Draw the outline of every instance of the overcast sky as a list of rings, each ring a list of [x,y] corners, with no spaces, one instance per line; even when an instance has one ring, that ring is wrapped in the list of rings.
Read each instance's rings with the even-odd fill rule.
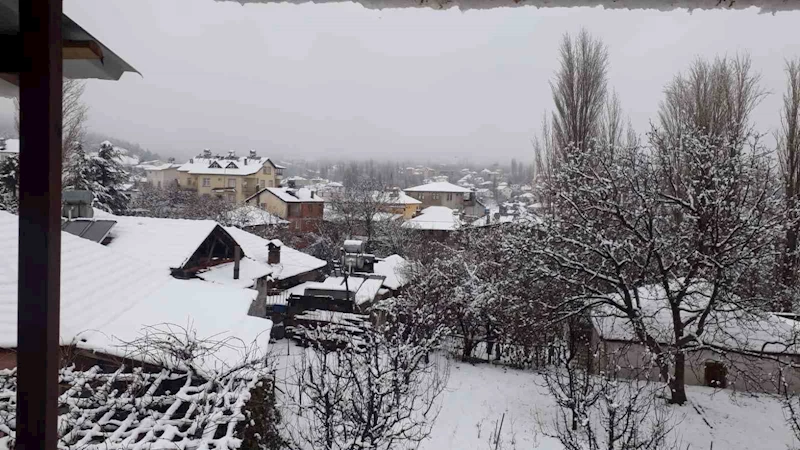
[[[611,55],[610,81],[637,130],[644,133],[655,115],[664,85],[698,55],[709,56],[748,50],[763,78],[763,86],[773,93],[756,110],[756,124],[765,132],[776,125],[783,87],[783,58],[800,55],[799,13],[759,14],[756,10],[699,12],[607,11],[600,9],[535,9],[531,7],[464,12],[416,9],[376,11],[353,4],[313,5],[219,3],[209,0],[65,0],[65,12],[140,71],[144,77],[128,73],[118,82],[88,81],[85,99],[90,107],[89,129],[136,142],[163,155],[187,157],[206,147],[221,151],[257,149],[260,154],[288,157],[351,156],[361,158],[408,158],[441,160],[468,157],[475,161],[507,162],[511,157],[530,158],[530,141],[538,129],[544,111],[552,108],[549,83],[557,64],[557,45],[561,35],[584,27],[607,43]],[[0,114],[10,116],[11,102],[1,99]]]

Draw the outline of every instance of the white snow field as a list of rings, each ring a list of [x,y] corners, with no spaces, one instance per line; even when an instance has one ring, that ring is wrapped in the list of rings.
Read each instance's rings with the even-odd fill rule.
[[[563,450],[556,438],[545,436],[539,423],[550,426],[557,410],[540,376],[531,371],[516,370],[485,364],[474,365],[453,361],[450,368],[450,376],[442,407],[430,438],[422,444],[421,450],[460,449],[495,449],[491,436],[505,413],[499,449]],[[673,433],[681,450],[738,449],[786,449],[798,445],[786,423],[781,405],[777,398],[769,395],[733,394],[729,391],[689,385],[686,390],[691,404],[671,407],[676,424]]]
[[[512,369],[497,365],[464,363],[450,359],[448,386],[441,399],[441,409],[429,438],[421,443],[420,450],[563,450],[563,446],[543,428],[552,426],[557,409],[540,375],[533,371]],[[688,405],[670,407],[674,428],[672,435],[681,450],[785,450],[798,447],[798,443],[786,423],[782,406],[778,398],[765,394],[749,394],[687,385]],[[277,358],[277,377],[284,380],[291,376],[290,362],[302,349],[288,340],[281,340],[270,347],[273,357]],[[496,448],[493,437],[501,419],[500,441]]]

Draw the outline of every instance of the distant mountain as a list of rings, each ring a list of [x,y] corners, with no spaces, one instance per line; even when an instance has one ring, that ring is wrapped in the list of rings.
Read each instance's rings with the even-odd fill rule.
[[[84,147],[87,152],[92,152],[97,150],[102,142],[109,141],[121,150],[124,150],[123,153],[130,157],[130,162],[137,158],[140,162],[160,159],[160,155],[143,148],[139,144],[111,136],[93,132],[87,132],[84,141]],[[6,117],[0,115],[0,139],[5,138],[17,138],[18,134],[14,122],[13,116]]]
[[[121,150],[126,150],[127,156],[138,159],[141,162],[155,160],[161,158],[158,154],[145,149],[138,144],[103,134],[91,132],[87,132],[84,142],[84,148],[89,152],[94,151],[99,148],[101,143],[105,141],[110,141],[113,145]]]

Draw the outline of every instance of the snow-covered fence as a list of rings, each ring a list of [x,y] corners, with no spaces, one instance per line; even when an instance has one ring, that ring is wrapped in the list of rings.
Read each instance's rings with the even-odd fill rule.
[[[557,359],[553,357],[555,353],[562,346],[558,342],[545,345],[527,346],[499,342],[479,341],[474,346],[470,360],[478,362],[485,362],[506,365],[517,368],[539,368],[557,363]],[[459,357],[463,356],[464,340],[459,336],[449,336],[442,341],[442,349],[451,355]]]

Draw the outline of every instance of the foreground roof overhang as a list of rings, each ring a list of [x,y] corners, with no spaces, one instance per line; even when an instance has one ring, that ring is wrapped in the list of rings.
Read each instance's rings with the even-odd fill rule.
[[[295,4],[312,3],[318,4],[354,2],[370,9],[405,8],[422,8],[443,9],[456,8],[463,10],[526,6],[541,7],[596,7],[601,6],[606,9],[649,9],[661,11],[668,11],[677,9],[700,10],[718,9],[729,10],[746,9],[752,7],[759,8],[762,13],[770,13],[800,9],[800,0],[351,0],[220,0],[216,1],[234,1],[242,4],[249,3],[291,3]]]
[[[134,68],[66,15],[62,16],[63,50],[63,73],[66,78],[81,79],[119,80],[124,72],[138,72]],[[18,73],[24,60],[21,54],[21,41],[19,23],[19,0],[0,0],[0,47],[5,51],[0,64],[0,96],[12,97],[17,95]]]

